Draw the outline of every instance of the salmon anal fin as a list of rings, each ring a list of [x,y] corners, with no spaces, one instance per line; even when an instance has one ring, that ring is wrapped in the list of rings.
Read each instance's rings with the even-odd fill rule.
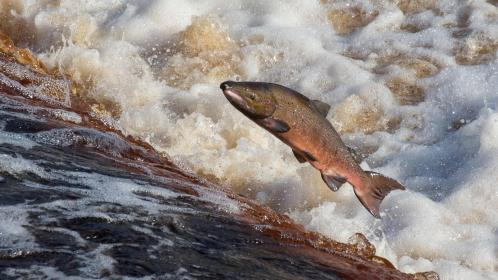
[[[380,219],[380,205],[382,201],[389,192],[396,189],[403,190],[405,189],[400,183],[393,179],[384,176],[380,174],[375,172],[365,171],[370,179],[369,183],[361,189],[357,189],[354,185],[354,190],[357,197],[366,209],[375,217]]]
[[[317,100],[311,100],[311,102],[318,111],[323,117],[326,117],[331,107],[330,105],[321,101]]]
[[[346,179],[342,177],[338,177],[334,176],[326,175],[322,173],[321,175],[323,180],[331,190],[335,192],[339,190],[342,185],[346,182]]]
[[[300,163],[302,163],[306,162],[306,159],[304,157],[294,150],[292,150],[295,157]]]
[[[290,129],[289,125],[283,121],[270,117],[269,117],[262,120],[261,123],[263,126],[272,132],[283,133],[289,131]]]

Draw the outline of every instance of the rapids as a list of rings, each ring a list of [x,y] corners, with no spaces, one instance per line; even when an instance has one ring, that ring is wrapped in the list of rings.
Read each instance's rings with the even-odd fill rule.
[[[71,82],[64,77],[48,73],[44,65],[34,58],[28,50],[15,48],[10,40],[4,36],[0,46],[0,217],[0,278],[5,279],[93,279],[97,278],[182,279],[270,279],[359,279],[424,279],[436,275],[430,273],[411,275],[400,273],[386,260],[375,255],[375,247],[360,233],[353,235],[349,244],[339,243],[313,232],[308,232],[285,216],[180,169],[146,143],[123,135],[93,116],[90,108],[72,109],[63,101],[65,94],[72,90]],[[45,92],[46,87],[53,89],[50,95]]]
[[[0,29],[18,46],[32,50],[33,56],[20,50],[9,53],[20,61],[31,64],[38,75],[35,82],[24,81],[25,94],[50,102],[57,108],[70,108],[74,114],[61,111],[59,117],[74,123],[87,121],[76,112],[85,112],[95,120],[83,126],[101,131],[109,128],[147,144],[184,170],[287,215],[296,223],[340,242],[346,242],[356,232],[362,232],[377,247],[377,254],[387,259],[403,272],[435,271],[444,279],[498,279],[498,156],[498,60],[498,2],[491,0],[399,0],[385,1],[369,0],[341,1],[318,0],[258,1],[188,0],[39,0],[1,0],[0,5]],[[407,187],[407,191],[392,193],[382,205],[382,220],[373,219],[358,202],[348,185],[336,193],[330,192],[314,168],[296,161],[288,147],[246,119],[226,102],[218,87],[220,82],[228,79],[276,82],[333,105],[328,117],[346,142],[366,156],[363,167],[395,178]],[[2,71],[6,76],[21,73],[20,68]],[[57,78],[57,82],[46,82],[44,71]],[[102,147],[114,147],[113,142],[103,141]],[[46,137],[62,143],[68,140]],[[75,134],[71,139],[85,139]],[[73,81],[69,87],[64,80]]]

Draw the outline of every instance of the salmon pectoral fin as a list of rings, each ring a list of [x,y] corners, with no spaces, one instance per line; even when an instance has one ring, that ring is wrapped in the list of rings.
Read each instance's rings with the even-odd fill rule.
[[[321,175],[323,180],[331,190],[335,192],[339,190],[342,185],[346,182],[346,179],[342,177],[341,177],[326,175],[322,173]]]
[[[365,171],[369,175],[370,180],[366,188],[359,190],[357,188],[353,188],[357,197],[366,209],[375,217],[380,219],[380,205],[382,201],[389,192],[396,189],[403,190],[405,189],[400,183],[393,179],[384,176],[380,174],[375,172]]]
[[[269,117],[262,120],[261,123],[265,128],[272,132],[281,133],[282,133],[286,132],[290,130],[290,126],[285,122],[271,117]]]

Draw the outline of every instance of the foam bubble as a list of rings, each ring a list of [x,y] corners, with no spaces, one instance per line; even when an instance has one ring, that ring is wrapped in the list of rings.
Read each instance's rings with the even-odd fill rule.
[[[5,154],[0,154],[0,169],[3,171],[8,173],[12,175],[19,175],[25,173],[32,173],[37,175],[43,178],[48,176],[45,170],[32,162],[32,161],[25,159],[18,155],[16,156],[12,156]]]
[[[54,114],[55,117],[63,120],[66,121],[78,124],[82,122],[82,119],[80,115],[74,112],[72,112],[64,110],[58,109],[54,109],[56,110],[51,110],[51,113]]]
[[[15,250],[17,249],[32,248],[36,247],[36,243],[33,236],[29,232],[25,227],[27,223],[27,213],[22,209],[18,209],[18,206],[1,206],[1,217],[3,222],[0,226],[0,239],[3,249]]]
[[[38,145],[37,143],[21,135],[14,133],[9,133],[4,132],[0,133],[0,144],[8,144],[23,147],[23,148],[30,149]]]

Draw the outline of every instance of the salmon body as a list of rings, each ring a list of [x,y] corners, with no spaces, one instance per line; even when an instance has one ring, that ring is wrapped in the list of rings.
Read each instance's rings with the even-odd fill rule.
[[[311,100],[298,92],[277,84],[253,82],[236,82],[228,81],[219,85],[229,102],[246,116],[278,138],[292,149],[295,156],[301,163],[308,162],[315,168],[320,171],[324,181],[331,190],[336,191],[341,187],[343,183],[348,182],[353,186],[356,195],[364,206],[373,216],[380,218],[380,204],[383,198],[393,189],[404,190],[403,186],[393,179],[381,175],[377,173],[363,170],[351,152],[352,150],[345,145],[332,125],[326,118],[330,106],[318,100]]]

